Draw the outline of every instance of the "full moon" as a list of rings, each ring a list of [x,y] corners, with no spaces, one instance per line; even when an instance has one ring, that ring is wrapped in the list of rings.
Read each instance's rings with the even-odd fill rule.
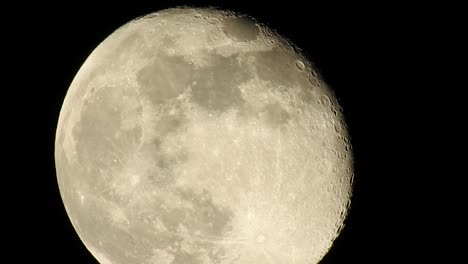
[[[347,129],[341,109],[333,92],[324,82],[310,61],[289,41],[249,16],[216,9],[173,8],[161,11],[131,21],[114,32],[95,49],[84,63],[71,84],[61,110],[56,133],[55,158],[59,190],[68,215],[78,235],[86,247],[101,264],[153,263],[158,264],[273,264],[299,264],[318,263],[327,252],[342,228],[351,200],[353,180],[353,160]]]

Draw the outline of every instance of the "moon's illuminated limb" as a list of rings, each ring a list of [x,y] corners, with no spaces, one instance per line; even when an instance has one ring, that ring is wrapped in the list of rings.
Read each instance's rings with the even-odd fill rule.
[[[65,99],[58,124],[56,142],[56,168],[61,193],[68,214],[81,239],[97,259],[102,263],[316,263],[323,257],[338,234],[348,209],[352,188],[352,160],[346,127],[340,109],[332,92],[318,77],[308,61],[284,39],[247,17],[227,12],[205,9],[170,9],[130,22],[112,34],[93,51],[76,76]]]

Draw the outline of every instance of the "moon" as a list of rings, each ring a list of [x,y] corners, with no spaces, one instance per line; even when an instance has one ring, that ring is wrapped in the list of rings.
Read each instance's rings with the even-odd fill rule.
[[[309,60],[289,41],[252,18],[229,11],[211,9],[173,8],[154,13],[129,22],[114,32],[95,49],[82,66],[70,86],[61,110],[56,133],[55,156],[58,184],[66,211],[78,235],[86,247],[100,263],[128,264],[136,263],[179,264],[318,263],[327,252],[340,231],[349,209],[353,183],[353,158],[347,129],[342,112],[332,89],[325,84]]]

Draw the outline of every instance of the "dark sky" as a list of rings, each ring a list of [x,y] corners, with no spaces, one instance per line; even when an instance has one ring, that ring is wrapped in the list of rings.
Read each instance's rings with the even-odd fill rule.
[[[414,217],[427,208],[415,192],[415,185],[423,176],[411,165],[413,152],[420,147],[417,142],[419,135],[413,125],[421,121],[419,112],[407,111],[408,99],[414,93],[407,69],[411,68],[421,48],[411,41],[425,29],[415,16],[415,11],[406,11],[406,7],[339,5],[328,6],[311,4],[307,1],[267,1],[263,4],[252,1],[125,1],[128,3],[88,3],[81,1],[52,4],[26,4],[14,10],[14,19],[7,22],[7,44],[12,46],[12,55],[18,56],[13,67],[20,70],[14,86],[20,94],[28,94],[22,103],[32,107],[21,110],[12,107],[27,123],[12,120],[11,127],[16,127],[28,147],[28,151],[17,151],[14,155],[25,157],[29,162],[16,165],[23,171],[17,177],[26,188],[11,188],[18,202],[13,204],[13,222],[22,228],[15,227],[14,246],[23,260],[34,260],[38,263],[97,263],[78,238],[66,214],[58,191],[53,158],[55,130],[62,101],[73,78],[86,58],[99,43],[116,29],[133,18],[168,7],[190,4],[195,7],[213,5],[251,15],[296,43],[315,64],[325,80],[335,91],[344,112],[351,134],[355,158],[355,185],[352,207],[343,231],[321,264],[350,263],[416,263],[424,257],[421,241],[427,236],[427,229]]]

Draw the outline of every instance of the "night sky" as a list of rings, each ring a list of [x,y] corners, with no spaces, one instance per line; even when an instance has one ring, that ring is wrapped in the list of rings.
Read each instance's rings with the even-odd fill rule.
[[[14,226],[7,233],[14,231],[13,240],[14,255],[22,259],[11,263],[76,263],[89,264],[97,262],[80,241],[67,216],[60,197],[54,167],[54,139],[60,108],[70,83],[87,57],[99,43],[120,26],[137,17],[169,7],[188,5],[193,7],[216,6],[247,14],[274,29],[297,45],[316,66],[324,79],[335,91],[348,125],[355,158],[355,179],[351,210],[345,222],[345,227],[321,263],[416,263],[422,259],[421,240],[425,240],[427,231],[415,217],[427,209],[413,187],[424,175],[411,165],[413,153],[420,147],[416,141],[421,135],[413,127],[420,119],[419,113],[405,110],[409,103],[407,99],[413,94],[407,69],[412,67],[417,53],[412,52],[423,48],[412,43],[411,39],[421,32],[420,23],[406,23],[415,14],[400,7],[342,5],[313,5],[307,1],[237,1],[128,1],[124,3],[94,3],[62,1],[58,4],[27,4],[14,11],[16,19],[8,21],[5,41],[15,49],[6,56],[18,56],[13,67],[20,70],[13,87],[18,94],[28,94],[22,102],[32,108],[10,108],[22,117],[11,120],[11,126],[16,128],[13,133],[21,136],[25,148],[17,149],[14,155],[27,159],[29,163],[17,162],[15,177],[19,184],[26,184],[26,188],[15,187],[10,190],[17,199],[10,199]],[[12,23],[19,23],[12,28]],[[28,120],[22,123],[17,120]]]

